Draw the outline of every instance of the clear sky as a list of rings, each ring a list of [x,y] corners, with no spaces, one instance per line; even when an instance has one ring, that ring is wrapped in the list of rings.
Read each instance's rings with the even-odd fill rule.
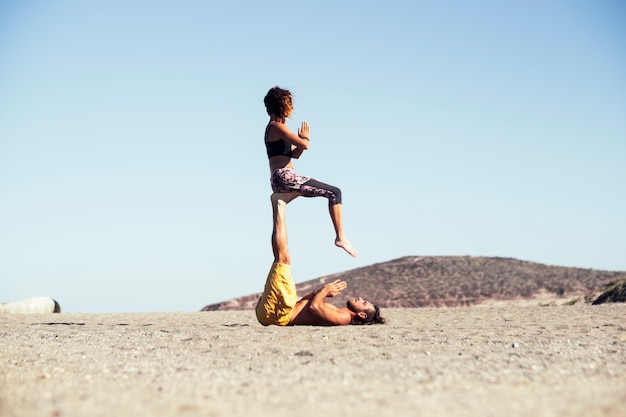
[[[332,1],[58,1],[0,0],[0,303],[36,296],[53,296],[66,312],[196,311],[208,304],[261,291],[272,261],[269,169],[262,138],[267,119],[262,97],[275,84],[293,91],[296,111],[288,124],[294,131],[303,119],[311,124],[311,147],[295,164],[297,172],[342,187],[345,230],[360,255],[355,260],[333,245],[334,237],[325,199],[297,199],[287,209],[293,278],[298,282],[406,256],[461,255],[510,257],[554,265],[626,271],[626,7],[623,1]]]

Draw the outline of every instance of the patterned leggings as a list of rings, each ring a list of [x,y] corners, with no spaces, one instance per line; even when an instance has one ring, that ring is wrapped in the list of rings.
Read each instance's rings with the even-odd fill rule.
[[[309,177],[297,175],[293,169],[289,168],[282,168],[273,173],[270,180],[273,192],[284,193],[296,192],[306,197],[323,197],[328,198],[330,205],[341,204],[342,200],[341,190],[337,187],[318,181]]]

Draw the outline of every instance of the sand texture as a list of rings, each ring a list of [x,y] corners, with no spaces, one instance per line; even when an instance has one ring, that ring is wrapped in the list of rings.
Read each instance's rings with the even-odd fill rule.
[[[624,416],[626,408],[626,304],[591,305],[549,307],[500,307],[385,309],[388,325],[369,326],[265,328],[257,323],[252,311],[227,311],[176,313],[0,315],[0,417],[129,416],[460,416]]]

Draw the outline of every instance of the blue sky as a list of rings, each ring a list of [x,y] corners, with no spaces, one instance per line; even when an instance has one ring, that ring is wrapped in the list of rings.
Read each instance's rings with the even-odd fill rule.
[[[297,282],[405,256],[432,255],[502,256],[556,265],[626,271],[626,25],[626,6],[620,1],[479,1],[416,1],[220,2],[188,1],[0,1],[0,303],[41,295],[56,298],[65,312],[194,311],[210,303],[261,291],[272,260],[269,171],[262,138],[267,119],[262,99],[269,88],[277,84],[294,92],[296,112],[288,124],[295,130],[303,119],[311,124],[311,148],[295,163],[297,171],[343,188],[345,230],[360,254],[355,260],[333,245],[334,236],[324,199],[299,199],[289,205],[288,222],[293,273]]]

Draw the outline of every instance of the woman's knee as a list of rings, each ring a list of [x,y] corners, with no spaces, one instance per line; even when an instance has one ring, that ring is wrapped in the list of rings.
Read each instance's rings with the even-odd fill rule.
[[[342,204],[342,196],[341,189],[337,187],[332,187],[334,188],[333,192],[334,196],[332,200],[331,199],[331,204],[334,205],[338,204]]]
[[[342,194],[340,188],[333,186],[327,186],[329,187],[325,189],[325,197],[327,197],[329,201],[329,205],[331,206],[339,204],[343,203],[342,202]]]

